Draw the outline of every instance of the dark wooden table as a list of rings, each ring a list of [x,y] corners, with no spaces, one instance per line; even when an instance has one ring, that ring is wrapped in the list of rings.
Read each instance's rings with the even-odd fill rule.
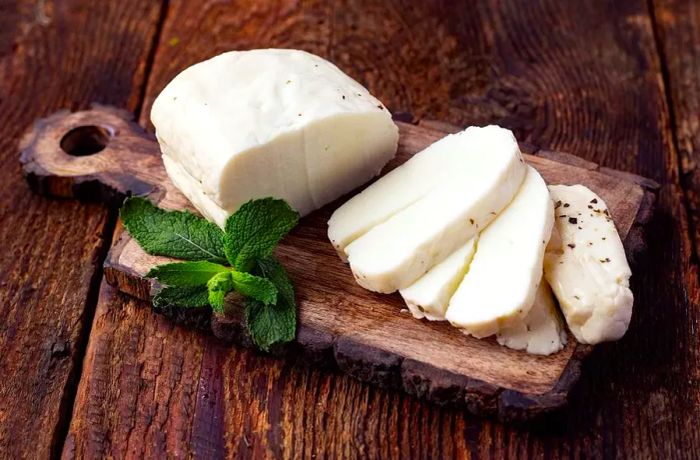
[[[94,457],[369,457],[373,458],[554,457],[700,458],[700,307],[696,249],[700,243],[700,3],[693,0],[606,1],[542,0],[464,2],[442,1],[188,1],[0,0],[0,458]],[[195,62],[230,49],[291,46],[325,56],[369,88],[394,112],[411,113],[415,120],[438,120],[460,125],[494,122],[513,129],[520,139],[542,147],[572,152],[602,165],[648,176],[661,184],[657,213],[649,228],[649,250],[637,261],[633,285],[637,303],[630,330],[623,340],[598,347],[587,363],[567,411],[533,426],[510,426],[477,419],[463,412],[424,403],[403,394],[377,389],[340,375],[299,367],[245,350],[225,346],[202,334],[173,326],[143,303],[115,292],[102,282],[101,264],[115,231],[116,215],[99,205],[46,199],[32,194],[23,180],[17,158],[17,140],[33,120],[63,108],[80,109],[95,101],[125,107],[146,127],[152,99],[176,73]]]

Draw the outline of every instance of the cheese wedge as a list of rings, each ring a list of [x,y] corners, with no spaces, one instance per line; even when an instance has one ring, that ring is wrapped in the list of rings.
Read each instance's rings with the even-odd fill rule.
[[[165,160],[167,171],[176,185],[204,215],[222,225],[226,217],[248,200],[270,196],[284,199],[303,216],[373,178],[396,153],[399,132],[386,108],[363,87],[328,61],[306,52],[295,50],[265,49],[225,53],[186,69],[173,79],[154,101],[151,117]]]
[[[530,354],[547,355],[558,352],[565,346],[567,337],[563,327],[562,320],[555,304],[550,287],[546,281],[542,279],[537,289],[534,302],[528,313],[523,320],[497,333],[497,340],[499,344],[517,350],[524,350]]]
[[[452,295],[467,272],[470,263],[476,249],[478,237],[473,237],[466,244],[433,268],[414,283],[400,292],[409,310],[416,319],[425,318],[429,320],[444,320],[445,311]]]
[[[515,140],[510,131],[495,127],[470,129],[461,137],[462,142],[452,148],[461,147],[462,163],[442,181],[442,185],[432,190],[425,196],[372,228],[344,248],[355,278],[360,285],[375,292],[390,293],[409,286],[433,267],[461,247],[481,229],[487,226],[501,210],[505,208],[520,187],[526,172],[526,168]],[[378,199],[378,203],[394,198],[385,192]],[[433,155],[439,155],[441,150],[434,150]],[[367,202],[367,209],[372,208]]]
[[[479,338],[492,335],[525,318],[533,304],[537,288],[542,275],[544,251],[551,234],[553,223],[553,207],[546,184],[537,171],[528,166],[527,176],[512,203],[480,234],[477,250],[470,265],[469,270],[450,301],[445,318],[466,333]]]
[[[631,271],[627,262],[623,246],[607,207],[601,198],[589,189],[581,185],[556,185],[548,187],[555,202],[556,226],[562,242],[561,250],[548,250],[545,259],[545,276],[556,296],[571,331],[579,342],[590,344],[619,339],[627,330],[632,315],[633,295],[629,287]]]

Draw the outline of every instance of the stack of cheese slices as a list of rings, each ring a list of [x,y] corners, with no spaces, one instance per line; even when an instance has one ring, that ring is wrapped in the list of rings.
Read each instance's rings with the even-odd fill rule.
[[[524,162],[512,132],[496,126],[470,128],[441,139],[377,181],[336,210],[329,222],[329,238],[342,258],[348,261],[358,284],[374,292],[389,293],[399,291],[414,317],[448,321],[465,333],[479,338],[496,335],[500,344],[538,354],[552,354],[565,346],[566,335],[552,294],[553,290],[575,339],[590,344],[622,337],[631,317],[632,295],[629,286],[630,272],[620,239],[602,198],[581,185],[548,187],[538,172]]]

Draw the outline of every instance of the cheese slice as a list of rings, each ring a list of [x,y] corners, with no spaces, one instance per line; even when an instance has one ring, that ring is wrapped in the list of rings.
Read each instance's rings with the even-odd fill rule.
[[[466,244],[433,268],[414,283],[400,292],[409,310],[416,319],[425,318],[429,320],[444,320],[445,311],[452,295],[467,272],[477,245],[477,235],[471,239]]]
[[[462,136],[463,141],[452,148],[460,148],[462,153],[461,164],[453,169],[454,173],[446,177],[440,186],[431,191],[425,196],[372,228],[344,248],[355,278],[360,285],[375,292],[390,293],[409,286],[433,267],[465,244],[481,229],[487,226],[512,199],[522,182],[527,170],[515,140],[510,131],[495,127],[473,129]],[[394,196],[387,193],[377,197],[381,207],[383,200],[392,200]],[[372,207],[368,201],[367,210]]]
[[[497,340],[499,344],[517,350],[524,350],[530,354],[548,355],[558,352],[565,346],[567,337],[563,327],[562,320],[555,304],[552,292],[547,282],[543,278],[537,289],[534,302],[528,313],[523,320],[514,324],[508,328],[502,330],[497,333]]]
[[[372,228],[385,221],[400,211],[405,209],[455,177],[468,181],[493,166],[493,162],[500,160],[499,156],[489,157],[491,151],[515,153],[519,150],[511,131],[492,125],[485,127],[470,127],[460,132],[443,137],[415,155],[402,165],[388,173],[349,200],[334,212],[329,221],[328,235],[331,242],[342,257],[346,246]],[[476,164],[477,161],[486,161],[484,165]]]
[[[508,207],[480,234],[477,248],[467,274],[457,289],[448,306],[446,319],[466,333],[479,338],[492,335],[525,318],[533,304],[542,273],[545,247],[550,237],[553,224],[553,207],[546,184],[537,171],[528,166],[527,175],[519,191]]]
[[[373,178],[396,153],[399,132],[386,108],[363,87],[328,61],[306,52],[296,50],[264,49],[225,53],[186,69],[173,79],[154,101],[151,117],[161,149],[168,159],[167,171],[176,185],[204,215],[222,225],[226,217],[247,200],[271,196],[284,199],[303,216]]]
[[[601,198],[589,189],[581,185],[556,185],[548,187],[555,202],[556,226],[562,242],[560,250],[548,250],[545,259],[545,276],[556,296],[571,331],[579,342],[590,344],[619,339],[627,330],[632,315],[633,295],[629,287],[631,271],[627,262],[623,246],[607,207]]]

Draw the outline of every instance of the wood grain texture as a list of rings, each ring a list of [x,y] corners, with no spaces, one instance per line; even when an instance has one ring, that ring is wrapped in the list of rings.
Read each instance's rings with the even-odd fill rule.
[[[190,406],[140,388],[141,378],[121,391],[109,386],[87,393],[82,391],[95,368],[120,372],[118,339],[86,369],[78,407],[104,402],[125,412],[140,410],[145,420],[158,409],[188,420],[214,457],[225,456],[416,458],[700,458],[698,359],[698,287],[674,148],[647,4],[633,1],[583,2],[567,0],[457,2],[423,1],[250,2],[170,2],[140,121],[146,123],[149,103],[178,70],[221,51],[265,46],[300,47],[329,58],[379,96],[392,109],[461,125],[494,121],[516,130],[520,138],[551,150],[575,152],[602,166],[632,171],[662,182],[649,250],[638,262],[632,286],[637,299],[631,329],[624,339],[596,350],[584,366],[585,378],[576,389],[569,408],[560,418],[539,426],[515,426],[476,420],[461,411],[436,407],[396,392],[376,389],[344,376],[304,369],[237,349],[212,348],[186,340],[165,344],[162,340],[145,342],[137,365],[161,376],[160,354],[178,354],[187,345],[207,358],[193,360],[217,386],[203,394],[216,396],[205,416],[195,417]],[[113,296],[107,310],[117,312],[128,304],[149,314],[120,316],[121,334],[146,335],[162,318],[152,315],[146,305]],[[100,442],[109,448],[122,449],[110,436],[122,428],[115,411],[104,410],[92,416],[90,424],[102,426]],[[75,449],[90,442],[84,410],[75,416],[70,434]],[[150,457],[174,453],[180,430],[167,430],[161,450],[150,448]],[[137,454],[145,449],[142,440],[133,436],[131,444]],[[108,329],[91,337],[108,344],[111,336]]]
[[[160,5],[131,1],[115,2],[103,5],[79,0],[67,2],[6,1],[0,6],[0,246],[0,390],[0,456],[6,458],[36,457],[45,458],[60,451],[68,424],[100,278],[100,266],[111,237],[111,220],[104,206],[45,199],[29,192],[17,161],[19,135],[36,119],[60,109],[86,107],[96,99],[135,110],[144,78],[143,65],[151,45]]]
[[[318,362],[325,367],[335,367],[362,380],[384,387],[398,388],[441,404],[464,405],[477,414],[491,413],[502,419],[529,419],[564,405],[570,388],[578,379],[581,359],[590,352],[591,347],[579,346],[572,339],[562,352],[543,358],[501,347],[493,340],[480,340],[466,336],[445,322],[415,321],[407,312],[399,295],[385,296],[375,294],[358,287],[347,265],[340,260],[327,238],[327,223],[333,210],[343,202],[343,198],[302,219],[299,225],[279,246],[277,254],[287,269],[296,287],[299,320],[297,340],[277,353],[306,356],[320,352],[328,359]],[[38,192],[87,199],[103,198],[109,204],[115,205],[131,194],[147,194],[157,205],[172,209],[191,209],[190,203],[171,183],[160,160],[158,143],[127,119],[124,113],[108,107],[70,114],[60,113],[39,121],[25,137],[20,161],[30,183]],[[641,229],[651,215],[654,190],[646,190],[638,184],[652,181],[628,174],[629,178],[600,173],[590,164],[571,155],[549,152],[548,156],[557,156],[566,163],[525,154],[526,161],[537,169],[548,184],[584,184],[604,199],[630,254],[642,248]],[[105,261],[105,279],[123,292],[150,300],[157,286],[144,276],[155,266],[173,260],[146,254],[129,234],[123,233]],[[227,341],[250,346],[240,296],[227,297],[227,313],[211,315],[211,327],[207,323],[210,313],[189,309],[165,309],[164,314],[180,322],[185,319]],[[400,140],[396,157],[384,170],[388,172],[445,135],[443,131],[399,122]],[[92,140],[95,132],[89,131],[89,122],[110,134],[103,150],[92,155],[76,157],[64,153],[61,141],[72,135],[75,146]],[[475,383],[490,387],[488,394],[476,390]]]
[[[675,142],[680,158],[680,178],[686,197],[692,224],[691,229],[696,255],[700,246],[700,81],[698,77],[700,73],[700,3],[690,0],[658,0],[652,2],[655,22],[659,43],[666,68],[666,81],[673,117],[675,132]]]

